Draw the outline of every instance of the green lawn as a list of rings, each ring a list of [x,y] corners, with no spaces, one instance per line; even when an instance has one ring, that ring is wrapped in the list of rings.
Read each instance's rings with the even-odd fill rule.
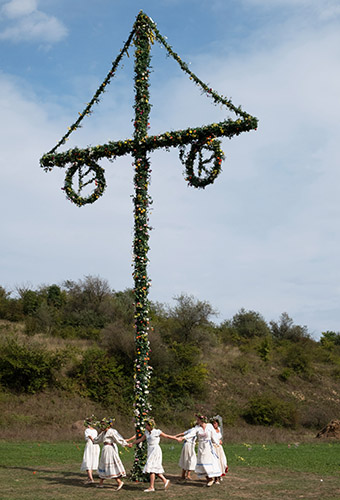
[[[106,500],[115,496],[131,500],[151,496],[155,499],[164,498],[198,500],[224,498],[231,498],[237,500],[280,500],[314,499],[319,500],[340,500],[340,442],[292,445],[272,444],[268,445],[234,444],[225,447],[228,460],[229,471],[222,484],[208,488],[193,475],[194,480],[183,484],[179,479],[180,470],[177,464],[180,454],[181,444],[162,443],[165,474],[171,481],[171,487],[166,492],[162,490],[162,482],[156,482],[156,493],[148,494],[142,491],[148,485],[132,482],[126,477],[124,488],[118,492],[113,491],[113,482],[105,483],[106,487],[102,489],[83,485],[85,474],[80,471],[84,442],[33,443],[0,441],[0,477],[1,483],[0,500],[59,500],[67,499],[82,500],[102,498]],[[128,473],[133,459],[133,451],[122,450],[121,457]]]

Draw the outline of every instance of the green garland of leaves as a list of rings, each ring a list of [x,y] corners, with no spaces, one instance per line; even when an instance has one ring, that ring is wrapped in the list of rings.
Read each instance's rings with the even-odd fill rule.
[[[209,184],[212,184],[221,171],[221,165],[224,158],[224,154],[220,146],[221,142],[217,140],[212,140],[206,143],[194,142],[191,147],[190,151],[186,156],[184,147],[180,148],[180,158],[186,167],[187,180],[189,184],[195,187],[203,188]],[[194,165],[197,155],[198,157],[198,174],[196,175],[194,171]],[[203,154],[204,150],[213,152],[208,158],[204,159]],[[207,164],[211,163],[213,159],[213,167],[209,169],[205,168]],[[205,177],[202,177],[202,172],[206,173]]]
[[[78,206],[82,206],[89,203],[92,203],[98,199],[104,192],[106,184],[104,173],[104,169],[97,165],[94,161],[87,159],[86,162],[79,160],[72,165],[67,171],[65,178],[64,190],[68,199],[69,199]],[[96,187],[92,194],[87,197],[80,196],[81,190],[87,185],[94,182]],[[78,174],[78,183],[79,189],[77,194],[73,188],[73,178],[76,173]],[[93,171],[95,173],[94,177],[84,182],[84,178]]]

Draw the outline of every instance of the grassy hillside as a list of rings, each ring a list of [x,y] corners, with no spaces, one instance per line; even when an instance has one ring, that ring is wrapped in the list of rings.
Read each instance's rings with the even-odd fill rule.
[[[177,432],[188,428],[195,412],[199,411],[211,415],[218,413],[224,418],[225,439],[231,442],[271,442],[296,441],[314,439],[317,431],[334,418],[340,418],[340,361],[339,345],[316,342],[305,336],[296,340],[283,339],[279,341],[267,336],[240,337],[231,329],[230,324],[218,327],[210,325],[196,334],[197,338],[181,341],[173,319],[159,314],[154,317],[155,331],[150,334],[152,349],[151,364],[155,364],[155,374],[152,382],[151,395],[155,417],[165,430]],[[63,338],[50,332],[28,334],[26,322],[0,320],[2,360],[0,367],[2,386],[0,394],[0,422],[3,439],[46,440],[78,439],[83,433],[81,422],[84,417],[93,413],[99,416],[114,415],[119,429],[126,435],[133,435],[132,400],[132,381],[133,333],[119,324],[112,323],[93,338]],[[25,390],[11,381],[4,359],[14,355],[17,370],[21,373],[20,356],[30,356],[28,365],[48,360],[50,355],[51,372],[40,385],[26,386]],[[40,364],[33,376],[40,380],[42,369]],[[25,380],[32,375],[29,371]]]

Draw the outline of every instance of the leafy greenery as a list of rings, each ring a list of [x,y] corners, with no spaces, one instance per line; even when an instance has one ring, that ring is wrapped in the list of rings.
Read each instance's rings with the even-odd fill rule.
[[[246,421],[251,424],[269,426],[273,425],[287,427],[295,428],[297,424],[297,415],[296,406],[292,403],[283,401],[271,395],[259,395],[259,396],[252,398],[249,402],[248,406],[244,412],[243,415]]]
[[[247,422],[269,426],[303,426],[307,429],[319,429],[339,413],[337,394],[340,389],[340,356],[339,333],[325,331],[319,342],[311,339],[305,327],[298,328],[285,312],[277,322],[266,323],[260,313],[240,309],[233,317],[218,324],[213,321],[215,310],[207,301],[195,299],[192,295],[182,294],[174,298],[174,306],[157,303],[150,303],[149,321],[150,363],[153,369],[149,390],[154,416],[164,422],[182,421],[184,427],[190,424],[193,415],[198,409],[206,413],[218,412],[231,427]],[[0,286],[0,382],[3,389],[15,393],[32,394],[51,389],[59,389],[68,394],[78,394],[96,403],[105,402],[110,411],[131,417],[133,397],[133,373],[136,356],[134,320],[134,295],[132,290],[117,291],[111,290],[106,280],[87,275],[84,279],[43,286],[33,290],[27,287],[18,288],[15,295]],[[267,395],[267,400],[257,398]]]
[[[2,386],[17,392],[21,392],[34,393],[43,390],[56,383],[56,374],[63,364],[64,353],[60,351],[56,354],[50,352],[42,348],[29,343],[23,344],[19,343],[15,338],[10,338],[9,340],[5,339],[0,345],[0,382]]]

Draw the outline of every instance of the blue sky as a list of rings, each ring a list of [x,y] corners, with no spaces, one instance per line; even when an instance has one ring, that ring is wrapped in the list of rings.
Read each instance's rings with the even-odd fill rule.
[[[79,208],[67,201],[62,191],[64,171],[59,169],[47,174],[39,168],[39,158],[56,144],[96,91],[129,34],[138,11],[143,9],[157,24],[159,30],[196,75],[260,120],[258,130],[222,142],[226,157],[221,176],[202,192],[186,186],[177,151],[152,153],[152,181],[150,192],[154,202],[151,215],[150,298],[171,305],[174,296],[184,292],[211,303],[219,312],[218,321],[230,318],[241,308],[260,312],[268,322],[287,312],[297,324],[306,325],[315,339],[325,330],[340,331],[340,237],[338,229],[340,218],[340,155],[339,151],[340,83],[340,5],[338,0],[147,0],[143,1],[97,0],[0,0],[0,89],[1,123],[0,146],[2,195],[1,200],[1,285],[14,292],[17,286],[51,284],[92,275],[107,279],[115,291],[132,286],[133,168],[130,156],[105,164],[108,188],[96,204]],[[226,115],[207,100],[157,44],[153,48],[151,88],[151,133],[161,133],[169,129],[198,126],[224,119]],[[83,121],[83,127],[72,135],[66,147],[94,145],[131,136],[133,112],[133,51],[125,61],[92,115]]]

